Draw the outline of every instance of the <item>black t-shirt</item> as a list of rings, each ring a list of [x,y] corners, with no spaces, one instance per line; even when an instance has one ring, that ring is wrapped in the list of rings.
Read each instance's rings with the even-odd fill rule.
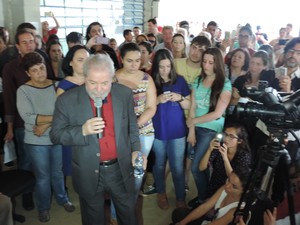
[[[249,74],[249,71],[248,73],[237,78],[233,84],[233,87],[237,88],[241,97],[247,97],[247,88],[245,87],[245,83],[247,82]],[[264,70],[261,72],[260,79],[260,80],[269,82],[268,83],[268,87],[272,87],[276,89],[274,86],[275,78],[275,74],[274,70]]]

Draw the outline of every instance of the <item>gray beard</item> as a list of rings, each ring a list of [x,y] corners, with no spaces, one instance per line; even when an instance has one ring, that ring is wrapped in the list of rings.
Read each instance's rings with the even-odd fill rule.
[[[287,66],[285,67],[291,68],[295,68],[299,66],[298,63],[294,62],[291,62],[287,61],[285,65]]]

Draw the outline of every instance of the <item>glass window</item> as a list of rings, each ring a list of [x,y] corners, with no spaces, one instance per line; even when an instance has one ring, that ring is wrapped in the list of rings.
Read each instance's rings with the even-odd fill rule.
[[[143,18],[144,0],[63,0],[40,0],[40,11],[41,21],[48,20],[50,28],[56,25],[55,24],[52,18],[45,16],[45,12],[52,11],[60,24],[58,35],[63,42],[66,35],[73,31],[81,32],[85,36],[86,29],[89,24],[98,20],[104,27],[105,32],[108,37],[120,38],[119,42],[123,41],[123,37],[122,34],[124,29],[131,28],[135,26],[143,27]]]

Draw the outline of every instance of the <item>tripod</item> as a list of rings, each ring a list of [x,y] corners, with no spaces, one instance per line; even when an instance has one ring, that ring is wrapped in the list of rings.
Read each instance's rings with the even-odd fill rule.
[[[263,212],[267,209],[272,210],[276,203],[269,198],[269,194],[272,187],[277,182],[283,182],[287,195],[289,211],[290,221],[290,225],[296,225],[295,222],[293,195],[289,179],[288,166],[290,163],[290,156],[288,152],[284,147],[284,133],[286,137],[286,133],[281,130],[270,128],[270,139],[267,145],[262,147],[256,164],[250,175],[246,186],[240,200],[235,213],[234,218],[231,224],[236,224],[238,221],[240,216],[243,216],[244,221],[248,221],[247,225],[263,225]],[[282,169],[281,172],[283,172],[282,181],[274,179],[274,177],[278,171],[278,165]],[[273,188],[272,198],[276,200],[278,193],[275,193]]]

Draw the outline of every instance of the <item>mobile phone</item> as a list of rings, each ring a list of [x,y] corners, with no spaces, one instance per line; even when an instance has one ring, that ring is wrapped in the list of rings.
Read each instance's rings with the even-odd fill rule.
[[[52,16],[52,12],[50,11],[48,12],[44,12],[44,16],[47,17],[51,17]]]
[[[109,43],[109,38],[104,37],[100,36],[98,38],[97,36],[96,43],[99,44],[104,44],[108,45]]]
[[[286,76],[287,74],[287,68],[285,67],[278,67],[280,68],[275,68],[275,74],[276,78],[283,77],[281,76]]]
[[[229,40],[230,38],[230,31],[225,31],[225,40]]]
[[[231,35],[231,39],[234,39],[236,35],[236,30],[232,30]]]
[[[169,91],[164,91],[163,94],[166,95],[172,93]]]
[[[221,133],[217,133],[215,137],[215,138],[220,144],[220,146],[223,146],[224,139],[224,135]]]

